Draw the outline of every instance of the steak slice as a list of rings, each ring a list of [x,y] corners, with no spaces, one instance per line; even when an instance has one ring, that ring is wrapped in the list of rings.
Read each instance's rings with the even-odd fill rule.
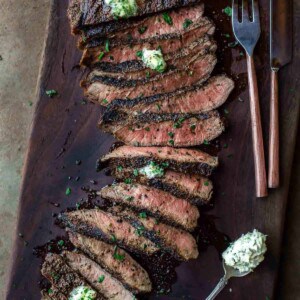
[[[215,30],[215,26],[208,18],[202,18],[194,29],[190,28],[184,35],[180,34],[171,36],[167,35],[163,36],[157,36],[157,38],[132,40],[133,39],[111,40],[109,42],[109,53],[106,52],[105,45],[106,40],[92,40],[84,49],[81,61],[81,65],[91,66],[97,64],[98,67],[106,64],[104,63],[113,63],[118,64],[127,62],[137,60],[137,52],[143,50],[143,48],[152,49],[156,49],[160,47],[164,55],[176,52],[190,44],[197,39],[207,35],[211,36]],[[105,55],[99,61],[99,56],[102,51]]]
[[[72,291],[76,288],[80,286],[84,286],[90,288],[92,287],[76,272],[67,264],[61,256],[53,253],[48,253],[42,266],[41,272],[43,276],[47,278],[55,288],[59,290],[62,294],[68,297]],[[104,299],[98,293],[96,299]]]
[[[157,71],[147,68],[144,64],[141,59],[134,59],[134,60],[121,63],[101,62],[97,62],[92,66],[96,68],[93,73],[94,76],[109,76],[117,78],[123,78],[129,80],[138,80],[144,78],[150,78],[158,75]],[[182,49],[173,53],[168,54],[164,57],[169,70],[181,69],[183,63],[184,63],[183,59],[189,57],[198,56],[202,56],[209,53],[214,53],[217,48],[216,42],[212,40],[206,35],[194,41],[190,44]]]
[[[105,4],[104,0],[72,0],[69,6],[68,14],[71,25],[72,33],[78,33],[78,31],[83,29],[87,26],[93,26],[107,22],[111,21],[115,21],[115,16],[111,12],[111,10],[109,6]],[[143,16],[148,14],[155,13],[170,9],[194,4],[201,2],[198,0],[172,0],[168,1],[158,0],[150,0],[146,1],[138,1],[138,10],[136,16]]]
[[[164,191],[138,184],[131,185],[123,183],[119,183],[113,185],[104,187],[98,194],[103,198],[109,200],[120,205],[125,205],[139,210],[140,211],[146,210],[147,214],[152,214],[156,217],[162,217],[170,222],[181,226],[185,229],[191,231],[196,228],[199,215],[199,210],[184,199],[177,198]]]
[[[53,286],[51,286],[51,288],[46,291],[47,290],[42,290],[41,292],[42,298],[40,299],[45,300],[68,300],[68,297],[64,295],[57,289]]]
[[[171,147],[143,147],[121,146],[100,158],[98,168],[99,170],[108,167],[112,169],[119,167],[124,168],[142,168],[146,166],[151,162],[154,162],[160,165],[167,166],[168,169],[179,172],[197,174],[207,176],[211,175],[212,171],[218,166],[218,158],[211,156],[208,154],[199,150],[189,149],[175,149]]]
[[[120,113],[133,114],[158,113],[162,114],[167,113],[174,113],[178,112],[185,113],[204,113],[215,109],[224,104],[234,87],[234,82],[225,75],[220,75],[211,78],[203,84],[190,87],[189,89],[182,89],[173,93],[157,95],[150,97],[141,98],[124,101],[125,100],[114,100],[108,107],[108,111],[119,111]]]
[[[130,35],[132,39],[138,40],[139,38],[146,39],[161,35],[178,33],[180,31],[185,32],[197,22],[202,17],[204,10],[204,4],[198,4],[193,6],[180,8],[169,12],[169,15],[173,22],[172,27],[164,21],[161,14],[155,14],[145,18],[137,18],[134,20],[119,20],[119,22],[115,22],[92,27],[82,32],[82,39],[86,41],[100,37],[111,38],[123,38]],[[189,26],[187,26],[186,20],[189,20]]]
[[[127,209],[123,209],[120,207],[114,206],[111,211],[124,219],[129,221],[136,229],[136,233],[149,239],[156,243],[159,247],[169,252],[178,259],[186,261],[192,259],[196,259],[199,255],[196,241],[192,235],[186,231],[173,227],[161,222],[154,218],[146,215],[140,216],[132,211]]]
[[[116,99],[131,99],[143,96],[146,97],[154,95],[158,93],[168,93],[184,87],[199,83],[209,76],[213,70],[217,61],[215,54],[208,54],[203,56],[196,56],[184,58],[183,66],[180,69],[172,70],[149,79],[131,80],[121,79],[105,76],[98,76],[91,72],[86,80],[82,81],[81,85],[83,86],[85,96],[90,100],[105,105]]]
[[[162,114],[152,113],[140,114],[136,116],[124,116],[114,111],[106,111],[99,122],[99,128],[104,131],[113,134],[115,138],[123,142],[128,145],[139,146],[164,146],[183,147],[196,146],[212,140],[218,137],[225,129],[224,125],[217,110],[202,114]]]
[[[178,198],[186,199],[186,200],[195,205],[207,205],[212,197],[213,189],[213,185],[211,181],[205,177],[197,174],[188,174],[180,173],[168,170],[165,173],[163,177],[148,178],[148,177],[143,175],[135,176],[133,168],[115,168],[111,169],[112,175],[118,180],[129,180],[133,183],[138,183],[159,189],[165,191]]]
[[[125,259],[120,260],[114,259],[115,250],[115,246],[96,239],[92,238],[70,231],[68,232],[70,240],[75,247],[79,249],[90,257],[118,279],[126,286],[127,286],[132,290],[139,292],[146,293],[152,291],[152,285],[148,274],[128,253],[121,249],[118,249],[118,254]]]
[[[63,225],[77,232],[93,237],[104,240],[109,243],[115,243],[136,252],[151,254],[159,250],[153,242],[141,236],[135,235],[135,229],[131,224],[107,212],[106,212],[97,208],[96,209],[72,211],[73,212],[67,212],[59,215],[59,219]]]
[[[84,255],[84,254],[67,251],[63,252],[63,256],[70,267],[77,272],[84,278],[85,278],[90,285],[107,299],[116,300],[131,300],[135,298],[133,294],[124,287],[118,280],[113,277],[106,271],[96,263]]]

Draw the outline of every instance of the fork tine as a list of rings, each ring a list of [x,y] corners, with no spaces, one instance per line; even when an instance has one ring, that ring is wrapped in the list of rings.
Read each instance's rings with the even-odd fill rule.
[[[249,19],[250,21],[249,16],[248,1],[247,0],[243,0],[242,3],[242,22],[249,21]]]
[[[238,17],[239,7],[238,0],[233,0],[232,5],[232,19],[234,22],[238,22]]]
[[[259,13],[259,7],[258,0],[252,0],[253,17],[253,22],[258,22],[258,23],[260,22]]]

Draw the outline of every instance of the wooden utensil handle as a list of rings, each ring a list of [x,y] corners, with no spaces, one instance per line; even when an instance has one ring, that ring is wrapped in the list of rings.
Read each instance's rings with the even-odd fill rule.
[[[278,69],[273,69],[271,73],[271,88],[270,111],[270,118],[269,141],[269,165],[268,180],[268,184],[269,188],[277,188],[279,185],[279,110],[278,87]]]
[[[268,193],[267,190],[266,172],[263,140],[261,120],[258,91],[257,80],[254,62],[253,57],[247,54],[248,79],[250,98],[251,123],[252,131],[252,138],[254,158],[255,171],[256,193],[256,197],[266,197]]]

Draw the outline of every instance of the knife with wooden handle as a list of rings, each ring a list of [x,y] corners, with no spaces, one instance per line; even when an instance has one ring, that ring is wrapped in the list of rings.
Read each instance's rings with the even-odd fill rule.
[[[279,168],[280,164],[279,153],[279,102],[278,73],[279,69],[292,61],[292,40],[293,36],[292,15],[292,0],[270,0],[270,49],[271,71],[271,88],[270,111],[269,148],[269,161],[268,184],[269,188],[277,188],[279,185]]]

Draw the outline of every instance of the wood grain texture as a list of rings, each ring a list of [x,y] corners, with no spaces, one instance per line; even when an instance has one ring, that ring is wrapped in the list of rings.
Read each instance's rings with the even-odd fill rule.
[[[73,206],[79,199],[87,196],[79,187],[90,184],[96,190],[112,182],[112,178],[96,173],[95,163],[99,156],[107,152],[113,141],[112,137],[99,131],[96,126],[101,108],[92,104],[82,105],[82,92],[78,85],[84,73],[76,67],[80,58],[80,53],[76,48],[76,39],[71,36],[66,14],[68,0],[55,0],[53,4],[38,92],[38,100],[28,152],[21,191],[19,215],[15,244],[12,255],[12,266],[8,282],[6,299],[40,299],[38,282],[41,278],[40,271],[41,260],[33,256],[33,249],[58,235],[65,235],[64,231],[56,226],[52,214]],[[281,188],[272,191],[267,199],[256,199],[255,193],[254,166],[252,156],[251,127],[248,92],[247,90],[238,96],[234,93],[221,111],[226,108],[229,128],[220,139],[220,144],[224,148],[219,155],[221,164],[213,179],[215,186],[215,208],[207,213],[216,217],[215,223],[218,229],[235,239],[243,233],[256,228],[268,235],[268,254],[265,261],[255,272],[244,278],[232,280],[219,299],[243,299],[247,300],[273,298],[279,263],[284,220],[299,109],[300,79],[297,75],[300,67],[299,51],[300,47],[299,31],[295,31],[294,58],[293,63],[284,68],[279,75],[280,89],[280,115],[280,132],[282,143],[280,151],[281,169]],[[210,246],[196,261],[184,263],[177,269],[178,278],[171,295],[156,298],[177,300],[183,297],[194,300],[205,299],[222,275],[222,267],[216,250]],[[268,140],[270,88],[270,74],[268,50],[268,0],[261,0],[263,36],[259,43],[255,60],[261,104],[262,123],[265,140]],[[231,74],[241,73],[240,78],[246,74],[246,60],[240,56],[241,48],[234,48],[222,56],[223,48],[219,50],[221,65],[232,65]],[[206,1],[208,14],[216,10],[222,18],[215,20],[224,33],[231,32],[222,25],[229,21],[221,9],[230,4],[229,0],[219,5]],[[294,25],[300,27],[300,2],[294,0]],[[44,94],[46,89],[56,89],[59,93],[59,97],[49,98]],[[67,186],[73,190],[68,198],[65,193]],[[90,182],[93,178],[99,183],[93,186]],[[77,176],[81,176],[79,181],[72,180]],[[76,160],[81,160],[81,165],[76,164]],[[58,203],[59,207],[55,207],[52,203]],[[20,238],[19,232],[25,236]]]
[[[270,109],[270,118],[269,141],[269,160],[268,183],[268,188],[277,188],[279,185],[279,163],[280,165],[279,156],[279,115],[278,83],[278,70],[271,70],[271,86]]]
[[[256,72],[255,68],[254,59],[253,57],[246,54],[247,58],[247,63],[248,81],[250,101],[251,122],[252,134],[253,152],[254,162],[255,176],[256,196],[259,198],[266,197],[268,194],[267,187],[266,168],[264,150],[264,145],[262,129],[261,120],[260,105]]]

